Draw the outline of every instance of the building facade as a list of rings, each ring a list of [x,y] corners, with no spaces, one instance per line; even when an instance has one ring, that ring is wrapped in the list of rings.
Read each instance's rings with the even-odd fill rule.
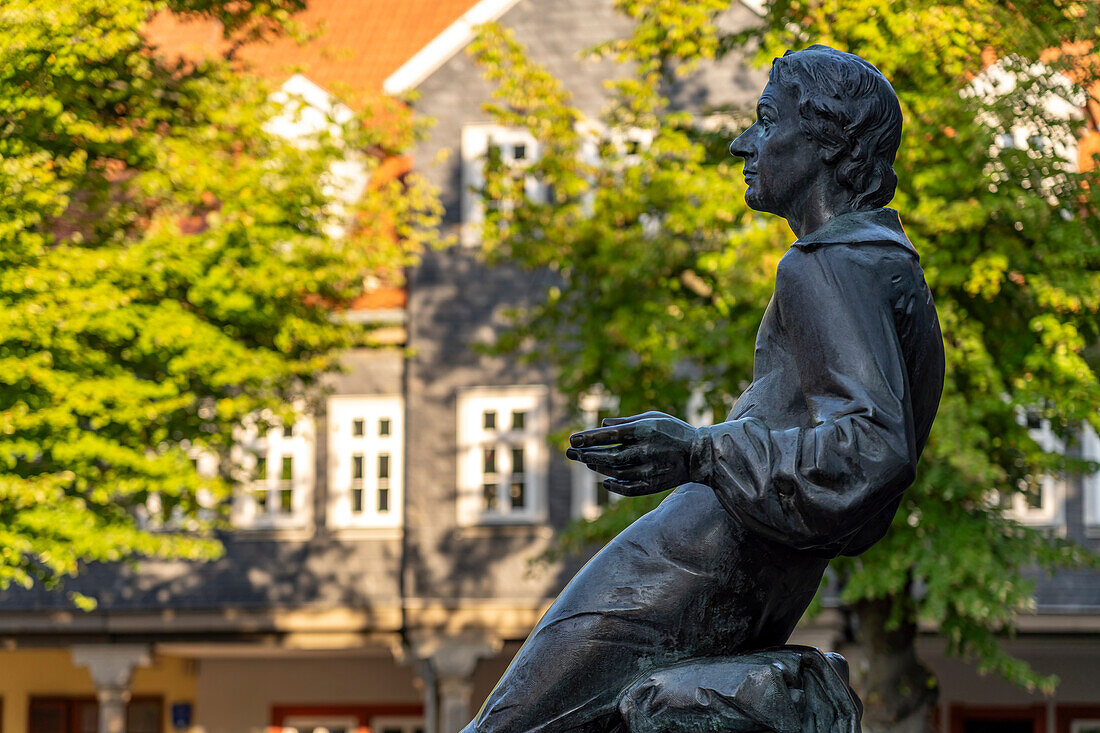
[[[342,83],[394,93],[417,90],[416,110],[437,120],[413,162],[440,189],[455,246],[428,253],[409,277],[405,292],[360,316],[386,322],[390,347],[350,352],[299,423],[245,438],[258,461],[255,482],[235,496],[224,557],[209,563],[163,562],[93,567],[69,587],[99,598],[97,611],[77,612],[63,592],[9,591],[0,600],[0,731],[36,733],[153,732],[454,733],[473,715],[540,615],[582,561],[535,562],[568,520],[600,511],[595,477],[568,464],[550,436],[569,427],[570,406],[553,388],[549,370],[483,354],[474,345],[492,340],[503,308],[520,305],[540,290],[539,276],[483,264],[476,245],[477,206],[468,191],[477,181],[479,156],[492,144],[516,161],[538,154],[535,142],[522,131],[498,127],[481,108],[491,91],[465,50],[478,23],[498,19],[569,88],[580,108],[595,118],[604,102],[602,83],[615,68],[580,58],[580,51],[629,31],[609,0],[407,0],[399,4],[317,0],[305,19],[326,21],[326,34],[307,47],[268,47],[252,57],[261,71],[309,92]],[[1100,576],[1076,572],[1040,582],[1036,614],[1023,618],[1011,649],[1044,672],[1057,672],[1064,680],[1055,699],[1043,699],[977,674],[964,663],[946,658],[932,628],[920,638],[920,650],[941,679],[940,730],[951,733],[1100,732]],[[1013,508],[1022,519],[1100,549],[1100,476],[1050,481],[1033,501]],[[675,92],[688,105],[746,105],[754,102],[767,77],[735,57],[686,80]],[[834,609],[802,624],[794,640],[832,649],[842,644],[844,619]],[[210,47],[217,39],[208,30],[165,24],[158,30],[166,48]],[[737,3],[726,20],[733,26],[754,22],[751,6]],[[1100,454],[1095,438],[1083,448]]]

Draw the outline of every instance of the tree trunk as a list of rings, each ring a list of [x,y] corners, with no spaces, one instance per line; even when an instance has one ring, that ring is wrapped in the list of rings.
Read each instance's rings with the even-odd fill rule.
[[[914,605],[908,597],[859,602],[852,607],[858,620],[857,638],[866,658],[866,665],[857,676],[857,689],[864,703],[863,730],[867,733],[931,733],[933,709],[938,697],[938,690],[933,672],[921,662],[916,653],[915,644],[917,629]],[[886,628],[894,603],[904,604],[903,619],[896,628]]]

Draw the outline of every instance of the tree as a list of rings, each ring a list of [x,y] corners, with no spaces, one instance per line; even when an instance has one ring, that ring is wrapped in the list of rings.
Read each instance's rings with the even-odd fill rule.
[[[1096,562],[1084,549],[1008,519],[1002,509],[1014,495],[1033,493],[1043,474],[1091,468],[1062,454],[1042,450],[1024,417],[1043,419],[1070,444],[1085,423],[1100,429],[1100,383],[1087,351],[1100,337],[1100,224],[1096,174],[1073,171],[1060,144],[1077,138],[1081,120],[1053,115],[1049,101],[1071,97],[1078,106],[1097,71],[1080,40],[1097,37],[1097,4],[976,0],[970,3],[773,0],[760,26],[737,36],[722,35],[711,21],[728,3],[716,0],[683,6],[670,0],[618,0],[616,5],[638,22],[632,36],[596,50],[626,63],[627,75],[616,83],[605,130],[643,129],[653,136],[648,147],[626,151],[610,133],[596,155],[586,155],[582,120],[561,84],[528,60],[508,31],[486,27],[472,51],[497,86],[492,112],[502,124],[526,126],[540,143],[541,159],[524,169],[490,158],[486,167],[484,241],[488,257],[561,272],[560,282],[538,306],[512,314],[513,327],[494,347],[556,365],[561,390],[576,397],[595,385],[620,399],[622,415],[652,408],[681,413],[691,389],[701,387],[721,415],[750,379],[753,334],[773,284],[775,264],[793,237],[782,225],[745,209],[739,166],[724,150],[744,121],[714,133],[700,117],[672,109],[661,93],[673,76],[752,41],[758,62],[818,42],[859,52],[893,80],[907,124],[896,168],[901,182],[894,202],[918,251],[937,302],[947,348],[948,378],[937,421],[917,473],[887,537],[862,557],[838,559],[831,565],[842,605],[853,612],[870,667],[862,686],[868,729],[926,730],[936,695],[934,678],[914,652],[917,623],[935,623],[951,651],[1021,686],[1050,693],[1056,683],[1007,653],[1000,640],[1012,632],[1016,615],[1033,607],[1033,570]],[[662,497],[616,503],[597,520],[575,524],[562,539],[566,549],[607,540]],[[993,59],[1007,83],[996,89],[983,69]],[[1006,147],[1004,135],[1031,142]]]
[[[286,30],[303,0],[243,3],[202,0],[9,0],[0,7],[0,423],[0,585],[56,584],[86,563],[150,557],[209,558],[220,552],[215,531],[232,484],[249,477],[225,459],[216,477],[200,475],[192,461],[201,452],[225,456],[245,418],[257,417],[262,428],[293,417],[292,403],[333,366],[336,351],[365,340],[364,333],[333,315],[359,293],[367,273],[396,275],[414,257],[438,219],[438,205],[420,178],[374,182],[358,202],[339,199],[333,163],[351,160],[369,174],[383,158],[411,144],[416,128],[398,106],[388,108],[385,129],[370,127],[361,116],[292,141],[269,132],[267,120],[294,112],[269,100],[269,90],[223,58],[189,62],[161,57],[142,33],[152,13],[165,11],[219,19],[229,40],[243,41]],[[82,608],[95,601],[76,595]]]

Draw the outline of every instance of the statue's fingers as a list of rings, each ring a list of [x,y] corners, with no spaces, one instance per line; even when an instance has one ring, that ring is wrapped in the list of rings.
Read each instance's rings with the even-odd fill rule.
[[[647,494],[651,492],[648,482],[639,480],[630,481],[613,478],[606,478],[603,483],[604,487],[610,492],[625,496],[639,496]]]
[[[592,469],[605,473],[612,471],[621,471],[632,467],[640,457],[638,449],[617,446],[615,447],[603,447],[580,449],[572,448],[567,450],[567,457],[583,462]]]
[[[609,417],[602,420],[602,426],[607,427],[615,426],[629,423],[644,419],[649,419],[661,417],[667,417],[667,415],[658,411],[649,411],[635,415],[622,417]]]
[[[626,465],[598,466],[593,466],[589,465],[589,468],[607,477],[622,481],[628,482],[645,480],[650,481],[652,474],[651,466]]]
[[[628,423],[620,426],[595,428],[575,433],[570,436],[570,445],[575,448],[587,448],[597,446],[604,446],[620,444],[632,441],[634,434],[634,426]]]

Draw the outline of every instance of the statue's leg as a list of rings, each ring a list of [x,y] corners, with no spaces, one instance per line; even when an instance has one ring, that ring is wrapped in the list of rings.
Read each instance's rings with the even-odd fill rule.
[[[675,491],[662,505],[633,524],[600,552],[572,580],[533,631],[468,731],[475,733],[609,733],[618,723],[618,700],[624,688],[650,670],[693,657],[725,654],[784,642],[817,588],[826,562],[770,543],[738,526],[721,507],[708,487],[691,483]]]

